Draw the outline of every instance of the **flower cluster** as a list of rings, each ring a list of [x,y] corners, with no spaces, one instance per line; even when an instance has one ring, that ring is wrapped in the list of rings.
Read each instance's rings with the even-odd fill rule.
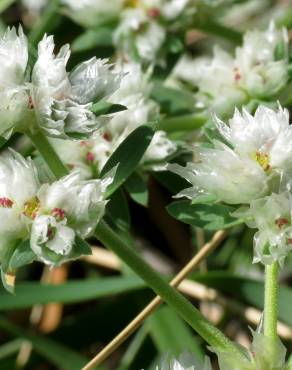
[[[0,154],[0,213],[2,221],[0,226],[1,244],[1,263],[5,257],[7,266],[7,259],[21,243],[29,238],[31,250],[35,253],[36,258],[47,264],[56,265],[68,260],[76,258],[81,254],[76,245],[76,237],[86,237],[92,233],[103,215],[106,203],[105,194],[107,187],[112,181],[113,177],[109,176],[101,180],[95,180],[85,181],[81,180],[78,174],[71,174],[51,184],[40,184],[36,167],[30,159],[25,159],[19,154],[11,150]]]
[[[252,99],[260,99],[267,100],[276,96],[286,84],[288,80],[288,37],[286,29],[277,30],[273,22],[266,31],[258,31],[260,30],[248,31],[244,36],[243,45],[235,49],[235,57],[216,46],[214,50],[214,54],[213,58],[200,58],[193,60],[185,55],[178,64],[174,72],[174,76],[183,80],[190,82],[199,88],[198,98],[200,106],[209,107],[214,110],[219,114],[228,114],[237,106],[247,103]]]
[[[17,35],[15,27],[7,30],[0,40],[0,59],[1,63],[0,82],[0,114],[1,122],[0,135],[7,137],[14,131],[22,131],[33,130],[39,127],[49,136],[76,139],[86,138],[92,135],[105,121],[104,117],[96,117],[91,110],[93,103],[110,95],[118,88],[121,80],[121,75],[112,71],[112,66],[104,60],[93,58],[80,64],[69,74],[66,70],[66,65],[70,55],[69,45],[63,46],[58,53],[54,56],[54,44],[53,37],[45,35],[38,45],[37,59],[32,69],[28,62],[28,42],[20,27]]]
[[[192,355],[188,353],[184,353],[178,359],[172,358],[174,359],[170,359],[169,356],[163,359],[163,360],[160,366],[157,366],[155,370],[212,370],[210,362],[208,358],[205,359],[204,364],[201,363],[195,359]]]
[[[182,191],[177,197],[184,196],[192,199],[201,194],[214,194],[218,200],[229,204],[248,205],[248,207],[237,211],[234,215],[245,219],[248,225],[259,229],[254,238],[255,248],[255,262],[261,261],[266,264],[276,261],[282,263],[287,254],[291,249],[291,203],[290,199],[292,168],[292,128],[289,124],[289,118],[288,111],[279,107],[278,112],[260,105],[253,116],[245,110],[241,113],[237,110],[228,125],[215,117],[215,123],[222,138],[221,141],[214,139],[212,148],[202,146],[195,149],[195,163],[188,163],[186,167],[175,164],[168,165],[170,170],[184,177],[191,183],[192,187]]]
[[[120,104],[127,107],[127,109],[110,117],[109,122],[102,128],[98,132],[92,140],[83,141],[79,142],[65,141],[57,139],[51,140],[54,146],[59,155],[69,168],[81,170],[84,178],[89,178],[98,175],[106,162],[117,148],[127,137],[132,132],[138,127],[148,122],[156,120],[159,116],[159,106],[149,97],[153,85],[150,83],[151,71],[143,73],[141,66],[135,63],[128,63],[124,64],[118,63],[115,68],[118,74],[125,74],[120,87],[109,99],[109,101],[116,104]],[[143,158],[143,164],[149,164],[158,166],[177,150],[175,143],[169,140],[164,131],[157,131],[154,135],[153,139]]]
[[[117,48],[122,54],[135,60],[142,60],[148,62],[154,62],[159,55],[162,47],[167,40],[167,32],[185,28],[185,25],[190,23],[191,16],[195,10],[194,4],[189,0],[123,0],[105,1],[83,0],[78,2],[70,0],[62,0],[65,7],[65,13],[78,23],[84,26],[89,27],[115,20],[118,24],[114,33],[114,41]]]

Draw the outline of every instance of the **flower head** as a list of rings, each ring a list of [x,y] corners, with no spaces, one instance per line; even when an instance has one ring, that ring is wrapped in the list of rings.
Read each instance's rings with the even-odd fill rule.
[[[215,118],[217,127],[222,136],[229,145],[217,140],[213,140],[213,148],[200,147],[195,150],[195,162],[187,164],[186,168],[174,164],[169,165],[170,170],[186,178],[194,186],[178,195],[194,198],[198,193],[209,193],[214,194],[221,200],[227,203],[233,204],[248,203],[265,195],[281,182],[284,183],[291,174],[291,160],[292,146],[291,142],[292,129],[289,125],[288,112],[280,107],[278,111],[274,111],[261,105],[252,117],[247,111],[240,112],[236,110],[228,125]]]
[[[170,358],[168,356],[162,361],[161,365],[156,367],[156,370],[211,370],[211,365],[209,359],[205,358],[204,364],[202,364],[196,360],[193,356],[187,353],[183,353],[178,359]]]
[[[38,259],[48,264],[56,265],[73,258],[77,258],[80,254],[75,247],[75,236],[86,237],[91,234],[102,216],[106,205],[105,194],[106,188],[113,181],[111,176],[101,180],[82,181],[76,172],[50,184],[40,184],[35,166],[31,160],[26,160],[15,152],[9,151],[2,154],[0,160],[0,214],[3,218],[0,228],[0,239],[8,242],[0,245],[7,247],[0,251],[0,257],[5,255],[5,249],[22,240],[30,239],[30,245]]]
[[[92,113],[90,109],[94,101],[99,100],[111,94],[118,88],[120,81],[120,75],[112,72],[106,60],[101,60],[93,58],[79,65],[70,74],[66,70],[66,65],[70,55],[69,45],[63,46],[57,55],[54,55],[54,44],[52,36],[45,36],[38,46],[38,59],[34,67],[32,77],[33,103],[40,126],[46,131],[49,136],[68,138],[79,138],[88,137],[100,127],[103,122],[102,118],[98,118]]]
[[[109,122],[95,134],[93,139],[74,143],[57,140],[52,141],[56,150],[64,162],[73,170],[79,170],[85,178],[90,178],[99,173],[108,159],[122,142],[137,128],[141,125],[159,118],[159,107],[150,97],[152,85],[150,82],[151,70],[143,73],[141,66],[135,63],[127,63],[125,64],[117,63],[115,70],[124,75],[120,87],[109,99],[112,103],[121,104],[127,107],[127,110],[121,111],[110,117]],[[166,137],[166,133],[162,131],[157,131],[142,160],[143,164],[147,162],[153,164],[164,162],[168,156],[174,153],[177,148],[176,144]]]
[[[0,113],[1,122],[0,129],[0,136],[8,137],[15,127],[21,123],[21,120],[24,120],[28,110],[28,90],[25,84],[27,80],[27,76],[26,72],[28,60],[28,51],[27,40],[20,26],[18,30],[18,35],[14,26],[12,29],[8,28],[4,34],[0,38]]]
[[[200,103],[214,110],[219,114],[229,114],[234,106],[247,103],[249,99],[269,99],[279,93],[288,81],[288,42],[287,31],[283,29],[278,30],[272,21],[267,31],[250,31],[245,34],[242,47],[236,48],[235,57],[216,46],[212,58],[202,58],[193,60],[187,57],[183,57],[174,70],[174,76],[191,82],[199,88],[199,92],[197,96]]]
[[[267,264],[277,261],[281,264],[283,264],[285,258],[292,249],[292,198],[290,192],[287,191],[279,194],[274,193],[266,197],[252,201],[249,207],[240,209],[234,213],[234,215],[243,218],[249,227],[258,229],[254,237],[254,250],[255,254],[254,258],[254,262],[260,262]]]

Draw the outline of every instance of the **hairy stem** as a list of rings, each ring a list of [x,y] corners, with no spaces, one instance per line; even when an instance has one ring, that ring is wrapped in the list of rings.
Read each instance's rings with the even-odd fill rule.
[[[278,279],[279,267],[277,262],[275,262],[270,265],[267,265],[265,269],[265,294],[264,317],[264,335],[272,339],[277,339],[277,325],[278,303]]]

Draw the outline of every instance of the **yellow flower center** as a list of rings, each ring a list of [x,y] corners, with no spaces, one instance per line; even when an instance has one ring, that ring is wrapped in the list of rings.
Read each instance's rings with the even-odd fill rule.
[[[268,154],[257,151],[258,152],[254,153],[253,158],[263,169],[263,170],[267,172],[268,171],[272,168],[271,167],[269,163],[269,158]]]
[[[36,197],[33,198],[25,203],[24,206],[23,214],[27,217],[33,219],[35,218],[40,207],[40,202],[38,198]]]
[[[139,0],[125,0],[124,3],[124,5],[125,7],[136,8],[139,6]]]

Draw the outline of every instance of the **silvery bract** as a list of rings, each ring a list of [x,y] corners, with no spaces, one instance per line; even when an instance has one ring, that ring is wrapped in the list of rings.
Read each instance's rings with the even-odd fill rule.
[[[227,144],[217,140],[213,141],[214,148],[204,147],[197,147],[194,152],[194,163],[188,163],[185,168],[176,164],[169,165],[169,169],[185,178],[191,183],[192,187],[182,192],[177,196],[186,196],[191,199],[200,194],[215,194],[219,200],[232,204],[248,203],[267,194],[282,183],[282,186],[289,175],[291,177],[292,161],[292,128],[289,124],[288,111],[279,107],[278,112],[263,106],[259,106],[254,116],[243,110],[242,114],[237,110],[228,125],[215,118],[215,122],[221,135]]]
[[[0,155],[0,213],[3,218],[0,229],[0,236],[2,244],[1,257],[5,256],[7,249],[20,240],[30,239],[30,245],[38,259],[48,264],[56,265],[80,255],[75,248],[75,236],[86,237],[92,233],[95,227],[103,215],[106,203],[104,197],[107,186],[112,182],[112,177],[108,177],[103,180],[82,181],[77,173],[71,174],[51,184],[40,185],[35,167],[30,159],[26,160],[18,153],[10,151]]]
[[[49,136],[66,138],[67,137],[80,139],[89,136],[99,128],[103,122],[101,118],[97,118],[90,110],[94,102],[110,95],[118,88],[121,76],[111,71],[111,66],[107,64],[107,60],[102,60],[94,58],[80,64],[69,74],[66,70],[66,65],[70,55],[69,45],[63,46],[57,55],[54,55],[54,42],[52,36],[45,36],[38,46],[38,58],[32,73],[32,81],[33,103],[40,126],[46,131]]]
[[[280,194],[272,194],[264,198],[258,199],[251,202],[249,207],[240,209],[233,215],[243,218],[249,227],[258,229],[254,237],[254,254],[255,252],[254,262],[261,262],[265,264],[270,264],[275,261],[277,261],[282,265],[285,258],[292,249],[292,197],[291,192],[287,191]]]
[[[21,27],[19,27],[18,34],[15,28],[9,29],[0,38],[0,117],[1,121],[0,130],[0,135],[8,138],[13,129],[27,119],[29,109],[28,105],[29,101],[29,95],[26,83],[28,79],[26,74],[28,59],[28,51],[27,40],[23,32]]]
[[[74,142],[55,140],[51,141],[59,155],[66,164],[73,170],[79,170],[84,178],[89,178],[97,176],[110,156],[125,139],[137,128],[141,125],[151,121],[156,120],[159,116],[159,107],[154,101],[150,99],[150,94],[152,86],[149,81],[150,77],[150,71],[143,73],[140,65],[131,63],[116,66],[117,70],[125,75],[118,90],[108,99],[113,103],[121,104],[127,107],[127,110],[118,113],[111,117],[108,123],[96,134],[94,139],[80,142]],[[177,148],[172,141],[168,139],[164,131],[157,131],[154,135],[153,139],[142,160],[143,165],[148,163],[152,166],[160,164],[166,160],[166,158],[175,152]]]
[[[247,102],[252,98],[257,99],[269,99],[277,94],[284,87],[288,80],[288,38],[286,29],[277,30],[272,22],[269,28],[264,32],[256,30],[249,31],[245,34],[242,47],[236,48],[235,57],[216,46],[214,50],[213,58],[202,58],[194,60],[184,56],[174,71],[174,76],[190,81],[199,88],[199,92],[198,97],[202,104],[213,109],[218,113],[226,114],[230,112],[235,105],[241,105]]]
[[[208,358],[205,359],[204,364],[203,364],[198,361],[191,355],[187,353],[183,353],[178,359],[173,358],[169,358],[169,356],[166,356],[164,360],[162,362],[160,366],[157,366],[155,370],[212,370],[211,365],[211,364]]]
[[[91,111],[92,104],[110,95],[119,87],[121,76],[112,71],[112,66],[105,60],[93,58],[80,64],[69,74],[66,70],[66,66],[70,53],[68,45],[62,47],[57,55],[54,55],[54,44],[53,37],[45,35],[38,45],[38,56],[31,74],[31,82],[29,78],[27,40],[20,27],[18,37],[16,31],[14,27],[7,30],[0,40],[0,59],[1,63],[0,74],[0,95],[1,99],[0,106],[1,127],[0,132],[1,136],[9,137],[13,130],[20,131],[35,130],[38,126],[50,136],[75,139],[87,138],[93,134],[105,121],[104,117],[96,117]]]

